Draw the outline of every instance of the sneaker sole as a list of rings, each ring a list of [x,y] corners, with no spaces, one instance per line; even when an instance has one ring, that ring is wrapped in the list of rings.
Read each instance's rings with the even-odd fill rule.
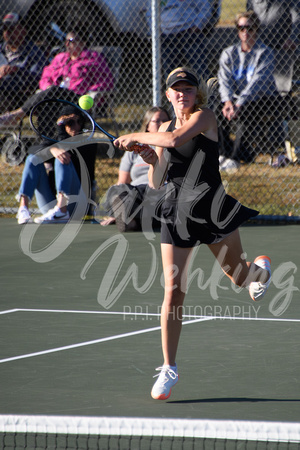
[[[171,394],[171,391],[167,397],[165,394],[163,394],[159,396],[155,396],[151,393],[152,398],[156,400],[165,400],[169,398]]]
[[[255,263],[261,259],[267,259],[271,265],[271,260],[268,256],[264,255],[261,255],[255,258],[254,263]]]
[[[179,377],[178,376],[176,383],[174,384],[170,390],[168,395],[164,394],[159,394],[161,395],[155,396],[153,393],[153,391],[151,391],[151,397],[156,400],[164,400],[168,399],[171,395],[172,388],[177,384],[178,380]]]
[[[18,224],[21,225],[23,225],[29,223],[33,223],[33,221],[31,217],[30,219],[26,219],[21,221],[18,220]]]

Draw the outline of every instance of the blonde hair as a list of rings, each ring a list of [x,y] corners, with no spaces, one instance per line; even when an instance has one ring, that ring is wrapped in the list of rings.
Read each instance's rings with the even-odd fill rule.
[[[167,78],[166,82],[167,84],[168,80],[174,73],[179,72],[188,72],[192,74],[198,81],[197,93],[196,95],[195,110],[197,110],[207,106],[209,97],[210,95],[210,91],[206,82],[202,77],[199,77],[195,70],[187,66],[181,66],[183,67],[178,67],[172,71],[170,73]]]

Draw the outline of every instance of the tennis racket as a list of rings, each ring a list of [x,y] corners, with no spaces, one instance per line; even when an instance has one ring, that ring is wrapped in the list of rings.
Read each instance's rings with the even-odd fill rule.
[[[92,117],[89,113],[77,105],[66,100],[46,98],[35,105],[31,110],[29,119],[32,128],[39,137],[52,143],[56,143],[65,140],[74,144],[79,144],[83,145],[92,139],[96,130],[98,130],[108,138],[112,144],[117,138],[99,125]],[[67,119],[63,112],[67,106],[72,106],[74,110],[78,110],[78,115],[82,120],[82,131],[77,135],[67,139],[60,136],[60,125],[67,125],[71,119]],[[131,151],[140,152],[143,147],[143,144],[136,144],[131,147]],[[96,141],[100,143],[104,139],[98,139],[97,137]]]
[[[111,134],[96,123],[89,113],[73,103],[62,99],[52,99],[48,98],[39,102],[31,109],[29,118],[32,129],[39,137],[52,143],[56,143],[62,140],[61,135],[60,125],[68,125],[68,120],[64,114],[67,106],[72,106],[75,111],[78,110],[78,115],[82,120],[82,131],[72,138],[72,143],[83,143],[83,141],[88,141],[92,139],[96,130],[98,130],[106,136],[112,142],[117,138]]]

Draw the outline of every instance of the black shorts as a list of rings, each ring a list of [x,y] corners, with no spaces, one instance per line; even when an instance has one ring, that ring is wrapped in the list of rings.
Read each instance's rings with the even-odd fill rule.
[[[219,242],[238,228],[241,224],[258,215],[258,211],[245,207],[232,197],[226,194],[220,204],[215,205],[212,195],[204,196],[199,202],[195,203],[191,201],[183,202],[178,201],[178,197],[179,189],[175,187],[171,194],[167,196],[162,206],[161,243],[166,243],[183,248],[188,248],[203,244],[211,244]]]

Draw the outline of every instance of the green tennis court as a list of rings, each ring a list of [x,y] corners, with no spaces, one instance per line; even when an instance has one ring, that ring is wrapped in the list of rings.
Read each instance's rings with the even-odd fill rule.
[[[150,396],[155,370],[162,362],[160,340],[159,315],[163,292],[159,236],[136,233],[119,234],[114,225],[104,228],[97,224],[49,225],[19,227],[14,219],[0,219],[1,245],[1,340],[0,373],[1,391],[0,414],[35,414],[81,416],[110,416],[226,419],[300,422],[299,337],[300,320],[299,305],[299,226],[244,226],[240,231],[249,260],[265,252],[272,258],[273,281],[266,297],[259,303],[252,302],[246,291],[238,292],[220,272],[207,248],[203,245],[195,255],[189,278],[189,289],[184,309],[184,323],[177,360],[180,379],[168,401],[154,401]]]

